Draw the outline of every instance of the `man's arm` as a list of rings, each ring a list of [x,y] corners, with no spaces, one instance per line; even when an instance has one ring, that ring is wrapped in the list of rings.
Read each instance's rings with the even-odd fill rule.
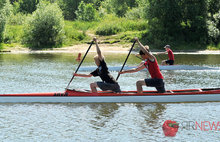
[[[149,59],[153,61],[154,60],[154,56],[147,51],[143,45],[142,45],[137,37],[133,38],[137,41],[141,49],[145,54],[149,56]]]
[[[166,51],[164,52],[157,53],[157,55],[161,54],[165,54],[169,52]]]
[[[103,60],[103,56],[99,47],[97,41],[96,37],[94,37],[93,40],[94,41],[96,45],[96,49],[98,56],[99,60],[102,61]]]
[[[130,73],[137,72],[144,69],[145,67],[144,63],[140,65],[136,68],[133,68],[128,70],[124,70],[120,72],[119,73],[119,74]]]
[[[74,73],[73,75],[75,76],[82,77],[92,77],[94,75],[90,74],[78,74]]]

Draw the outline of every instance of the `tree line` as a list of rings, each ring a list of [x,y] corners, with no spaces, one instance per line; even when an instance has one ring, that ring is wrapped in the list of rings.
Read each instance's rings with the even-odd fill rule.
[[[61,44],[65,38],[64,20],[73,21],[86,21],[90,22],[95,21],[99,21],[107,17],[106,15],[112,15],[118,18],[128,19],[133,21],[144,20],[146,25],[142,28],[141,37],[144,43],[152,44],[158,46],[168,43],[172,43],[177,46],[180,45],[193,44],[200,48],[201,46],[208,45],[220,48],[220,0],[82,0],[8,0],[2,0],[0,3],[0,39],[3,43],[5,28],[7,24],[7,19],[12,15],[23,18],[21,15],[29,15],[25,20],[26,22],[21,24],[26,26],[23,31],[26,37],[22,42],[40,44]],[[48,37],[43,39],[50,42],[39,41],[35,43],[34,41],[41,37],[41,31]],[[114,30],[111,34],[115,34],[121,31],[120,26],[115,25]],[[106,34],[105,29],[104,32],[95,32],[98,34]],[[15,19],[15,24],[19,24]],[[34,33],[37,29],[39,33]]]

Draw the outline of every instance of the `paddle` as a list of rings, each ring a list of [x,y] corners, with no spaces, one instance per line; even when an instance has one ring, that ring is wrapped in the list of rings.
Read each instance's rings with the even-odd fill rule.
[[[157,54],[161,59],[162,60],[164,59],[158,54]]]
[[[133,42],[133,44],[128,54],[122,67],[120,71],[120,73],[123,69],[130,54],[135,44],[136,40]],[[120,75],[119,73],[116,79],[117,81]]]
[[[93,40],[86,52],[78,67],[75,72],[76,74],[79,69],[87,54],[91,47],[93,43]],[[74,76],[73,76],[70,81],[68,85],[65,89],[66,90],[67,90],[70,84],[74,78]]]
[[[138,56],[135,56],[141,60],[144,60]]]

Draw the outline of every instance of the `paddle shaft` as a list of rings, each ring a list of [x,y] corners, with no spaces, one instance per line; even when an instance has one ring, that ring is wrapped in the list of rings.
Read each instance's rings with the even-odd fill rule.
[[[161,59],[162,60],[164,59],[158,54],[158,55]]]
[[[120,71],[120,73],[123,69],[130,54],[135,44],[136,40],[133,42],[133,44],[128,54],[122,67]],[[120,75],[119,73],[116,79],[117,81]]]
[[[93,40],[86,52],[78,67],[75,72],[76,74],[79,69],[87,54],[91,47],[93,43]],[[66,90],[67,90],[70,84],[74,78],[74,77],[73,75],[67,87],[66,86]]]
[[[141,60],[144,60],[138,56],[135,56]]]

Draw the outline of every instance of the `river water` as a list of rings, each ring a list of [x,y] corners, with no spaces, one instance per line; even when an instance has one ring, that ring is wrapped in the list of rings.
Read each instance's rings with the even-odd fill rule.
[[[219,141],[220,137],[219,133],[220,129],[220,102],[195,102],[191,103],[0,103],[0,139],[3,141],[73,141],[93,142],[100,141],[112,142],[163,141]],[[0,94],[17,93],[50,92],[64,91],[72,76],[79,64],[76,60],[78,53],[74,52],[70,53],[51,53],[44,52],[40,53],[4,53],[0,54]],[[183,71],[166,71],[162,71],[164,78],[166,90],[179,89],[205,88],[214,87],[220,87],[220,70]],[[175,54],[176,64],[219,68],[220,62],[218,54]],[[135,73],[120,75],[118,81],[122,90],[136,90],[135,82],[139,79],[150,77],[149,73],[143,71]],[[122,65],[128,53],[105,52],[106,61],[109,66]],[[163,133],[162,126],[165,120],[173,120],[180,124],[178,131],[175,137],[166,137]],[[100,81],[98,77],[85,78],[75,77],[72,82],[70,88],[90,89],[89,82]],[[96,53],[90,52],[81,66],[95,66],[93,57]],[[135,58],[133,52],[128,59],[126,65],[138,65],[141,59]],[[144,87],[144,90],[155,90],[154,88]],[[110,72],[116,78],[118,72]],[[161,55],[162,58],[166,59],[168,55]],[[160,57],[156,56],[159,63],[161,62]],[[90,73],[88,72],[77,72],[80,73]]]

